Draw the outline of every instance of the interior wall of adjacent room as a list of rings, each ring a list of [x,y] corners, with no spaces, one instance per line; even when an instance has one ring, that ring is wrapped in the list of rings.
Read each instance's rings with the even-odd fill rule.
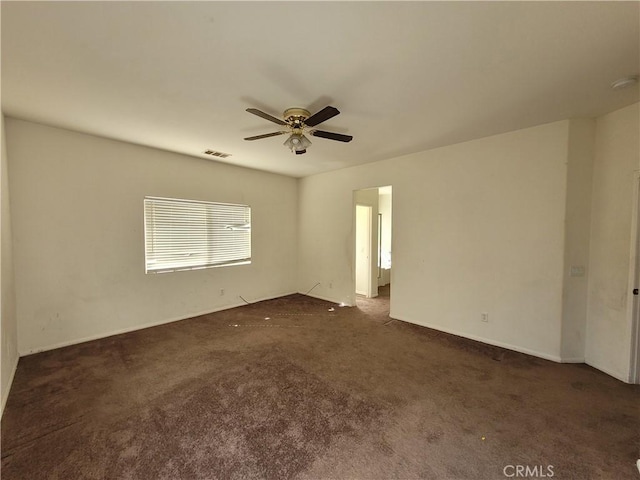
[[[1,141],[0,200],[0,302],[1,327],[0,336],[1,378],[0,387],[1,395],[0,416],[4,409],[18,361],[17,325],[13,263],[11,218],[9,192],[7,155],[4,116],[0,114]]]
[[[378,253],[379,219],[378,215],[379,211],[379,197],[378,188],[372,188],[355,191],[355,204],[371,207],[370,235],[371,241],[369,263],[369,268],[371,291],[371,296],[374,297],[378,295]]]
[[[627,107],[597,118],[596,123],[590,252],[586,354],[586,362],[624,381],[629,381],[632,320],[631,310],[632,300],[630,293],[629,277],[631,266],[631,231],[633,210],[635,173],[640,169],[640,104],[636,104]]]
[[[569,121],[561,121],[388,160],[303,178],[300,183],[299,228],[299,290],[305,291],[318,282],[322,283],[312,293],[338,302],[354,304],[352,191],[375,185],[393,185],[393,273],[392,317],[556,360],[560,360],[565,208]],[[481,322],[482,312],[488,312],[489,322]],[[334,289],[326,288],[331,281]]]
[[[379,212],[381,215],[381,234],[380,249],[382,258],[385,258],[392,250],[392,193],[380,193],[379,200]],[[385,273],[381,270],[380,285],[386,285],[390,281],[388,272]]]
[[[595,128],[595,119],[571,119],[569,126],[568,153],[567,161],[568,169],[567,181],[563,285],[562,337],[561,352],[562,360],[568,362],[584,362],[586,329],[588,281],[589,245],[591,213],[591,194],[593,178],[593,155]]]
[[[9,118],[6,122],[11,190],[19,348],[22,354],[192,316],[242,304],[241,295],[249,302],[296,292],[297,179],[186,156]],[[252,264],[248,265],[151,275],[145,275],[144,248],[143,199],[146,195],[245,204],[252,206]]]

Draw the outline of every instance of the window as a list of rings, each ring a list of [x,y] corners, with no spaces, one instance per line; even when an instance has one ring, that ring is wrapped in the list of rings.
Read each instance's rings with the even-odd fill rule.
[[[146,273],[159,273],[234,265],[251,264],[251,210],[249,206],[167,198],[145,197],[144,202],[145,234],[145,255]]]

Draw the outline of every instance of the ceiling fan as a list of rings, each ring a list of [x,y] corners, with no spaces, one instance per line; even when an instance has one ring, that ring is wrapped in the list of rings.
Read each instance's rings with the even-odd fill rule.
[[[344,142],[350,142],[353,137],[349,135],[345,135],[312,128],[340,113],[338,109],[332,106],[328,106],[312,115],[307,110],[300,108],[290,108],[284,111],[282,120],[259,110],[254,108],[248,108],[246,111],[277,124],[286,127],[288,129],[271,133],[244,138],[244,140],[251,141],[286,134],[291,136],[283,143],[293,152],[298,155],[306,153],[306,149],[312,144],[304,134],[307,133],[313,136]]]

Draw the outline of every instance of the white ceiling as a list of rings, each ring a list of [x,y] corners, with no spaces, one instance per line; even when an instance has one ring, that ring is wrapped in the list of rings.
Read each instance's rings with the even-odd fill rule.
[[[627,2],[97,2],[1,2],[2,110],[7,115],[205,158],[202,152],[208,148],[232,154],[229,163],[300,177],[567,118],[599,115],[639,101],[638,87],[615,91],[608,87],[614,79],[640,72],[640,2]],[[331,104],[343,112],[318,128],[355,136],[348,144],[313,137],[307,155],[296,156],[283,146],[284,136],[249,142],[242,137],[277,131],[278,126],[244,111],[251,106],[277,116],[288,107],[303,107],[313,112]]]

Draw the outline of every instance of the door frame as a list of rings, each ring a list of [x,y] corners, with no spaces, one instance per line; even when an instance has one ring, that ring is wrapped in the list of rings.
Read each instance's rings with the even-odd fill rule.
[[[373,296],[372,285],[372,259],[373,237],[372,233],[373,225],[373,206],[356,203],[355,208],[355,226],[356,224],[355,234],[354,251],[355,249],[354,262],[355,271],[354,275],[356,290],[356,294],[363,294],[357,291],[358,279],[358,230],[358,207],[366,209],[368,217],[368,224],[367,239],[368,237],[367,246],[368,252],[366,292],[364,294],[367,298],[371,298]]]
[[[640,384],[640,295],[633,295],[633,290],[640,287],[640,176],[640,171],[634,171],[634,177],[632,215],[630,269],[628,291],[632,298],[631,302],[629,302],[629,313],[631,329],[630,342],[630,354],[629,383]]]

